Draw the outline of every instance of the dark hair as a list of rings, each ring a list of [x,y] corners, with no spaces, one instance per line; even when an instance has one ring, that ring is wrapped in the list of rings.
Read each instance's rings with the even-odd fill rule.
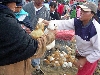
[[[22,2],[18,3],[16,3],[16,6],[23,6]]]
[[[90,12],[95,15],[96,15],[96,13],[92,11]]]
[[[56,8],[57,4],[54,2],[50,2],[49,6]]]
[[[100,0],[97,1],[100,2]]]
[[[95,15],[93,17],[96,21],[99,21],[99,19],[97,15],[96,15],[97,14],[93,12],[93,11],[90,12]]]
[[[21,0],[1,0],[0,3],[0,4],[7,5],[9,3],[13,3],[11,2],[19,3],[23,1]]]

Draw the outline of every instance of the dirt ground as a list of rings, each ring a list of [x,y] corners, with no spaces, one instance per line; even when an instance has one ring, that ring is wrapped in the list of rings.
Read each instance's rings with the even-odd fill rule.
[[[66,68],[58,67],[53,67],[49,65],[41,65],[41,68],[44,73],[43,75],[76,75],[77,70],[78,69],[74,66],[70,68]],[[100,75],[100,63],[99,61],[98,66],[94,74],[95,75]]]
[[[43,61],[43,59],[41,59],[41,69],[43,73],[38,72],[40,73],[33,72],[33,75],[76,75],[77,69],[73,64],[73,67],[67,68],[60,67],[56,67],[49,65],[45,64]],[[99,61],[98,66],[94,74],[95,75],[100,75],[100,63]]]
[[[75,75],[77,71],[78,70],[74,67],[72,68],[68,68],[58,67],[53,67],[49,65],[48,66],[44,65],[42,66],[41,67],[41,68],[44,73],[44,75]]]

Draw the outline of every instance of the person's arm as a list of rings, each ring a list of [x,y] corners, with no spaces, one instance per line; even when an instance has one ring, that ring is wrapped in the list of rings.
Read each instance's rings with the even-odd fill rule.
[[[72,63],[79,69],[80,69],[86,64],[87,60],[86,58],[80,58],[79,60],[75,59],[76,60]]]
[[[91,37],[92,36],[93,36],[90,40],[91,43],[93,47],[93,51],[92,49],[93,52],[85,58],[90,62],[91,63],[92,63],[98,60],[99,58],[100,60],[100,41],[99,43],[100,39],[100,28],[98,23],[96,22],[92,22],[95,23],[95,28],[97,29],[92,29]]]
[[[100,59],[100,41],[99,43],[100,39],[100,30],[98,30],[97,34],[90,39],[92,40],[90,40],[93,46],[93,52],[85,58],[87,59],[90,63],[92,63]],[[100,28],[99,27],[99,29],[100,29]]]
[[[0,25],[1,26],[0,29],[0,40],[1,38],[0,43],[0,66],[11,64],[24,60],[25,60],[30,57],[33,56],[37,49],[38,45],[38,44],[37,40],[32,39],[30,35],[25,32],[17,22],[16,19],[12,18],[7,18],[6,16],[5,21],[7,22],[0,21],[1,24]]]
[[[49,24],[55,24],[56,25],[58,30],[74,30],[74,19],[71,19],[67,20],[51,20]]]
[[[46,49],[46,45],[49,41],[50,44],[53,40],[51,39],[55,38],[51,35],[50,35],[51,37],[48,36],[39,38],[39,40],[36,40],[34,39],[21,28],[20,24],[17,23],[16,19],[12,18],[8,18],[6,19],[5,17],[5,21],[7,22],[0,21],[1,25],[0,30],[0,37],[1,35],[0,40],[1,38],[0,43],[0,51],[1,49],[0,54],[0,66],[7,65],[19,62],[20,61],[25,60],[31,57],[34,57],[34,54],[36,54],[38,50],[39,55],[40,54],[42,54],[38,56],[40,57],[43,56],[43,52],[44,53]],[[46,43],[46,39],[48,40]],[[37,58],[36,56],[35,58]]]
[[[45,15],[46,19],[44,19],[50,21],[50,12],[47,10],[45,10]]]
[[[30,21],[29,16],[26,16],[24,20],[23,19],[23,24],[27,27],[32,31],[33,29],[32,25]]]
[[[53,24],[58,27],[56,28],[59,30],[74,30],[75,29],[74,24],[74,17],[73,19],[65,20],[53,20],[49,21],[45,20],[41,21],[47,26]]]

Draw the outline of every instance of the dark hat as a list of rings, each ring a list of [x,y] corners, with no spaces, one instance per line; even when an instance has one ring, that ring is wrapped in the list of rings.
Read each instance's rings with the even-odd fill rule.
[[[19,3],[23,1],[21,0],[0,0],[0,3],[9,3],[14,2]]]
[[[93,11],[96,15],[97,11],[97,7],[96,4],[95,4],[91,2],[87,2],[87,3],[82,4],[84,5],[80,5],[76,6],[81,8],[85,11]]]
[[[16,3],[16,6],[23,6],[22,2],[18,2],[20,3]]]

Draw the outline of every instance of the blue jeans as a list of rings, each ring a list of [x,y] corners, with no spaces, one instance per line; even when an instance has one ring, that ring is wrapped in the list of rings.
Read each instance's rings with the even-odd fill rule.
[[[35,66],[33,67],[38,66],[40,65],[40,58],[36,58],[38,59],[32,59],[31,62],[32,66]]]

